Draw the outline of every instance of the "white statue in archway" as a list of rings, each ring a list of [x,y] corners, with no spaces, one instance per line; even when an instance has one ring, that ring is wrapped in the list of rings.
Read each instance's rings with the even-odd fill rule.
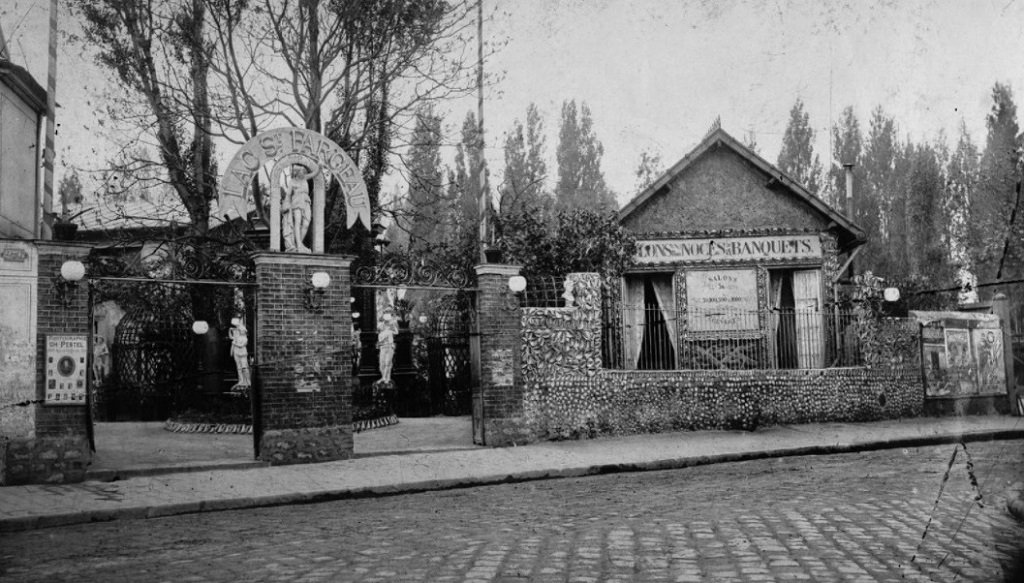
[[[309,170],[301,164],[291,164],[290,172],[284,175],[282,192],[281,217],[282,233],[286,251],[305,253],[311,253],[310,248],[305,246],[303,242],[308,232],[312,216],[312,204],[308,182],[320,173],[320,166],[315,163],[313,169]]]
[[[214,222],[248,218],[255,199],[250,187],[255,176],[271,164],[270,189],[282,188],[282,196],[268,196],[269,202],[270,251],[281,251],[282,239],[289,250],[306,252],[303,240],[311,231],[311,253],[324,253],[325,192],[335,182],[344,198],[347,228],[352,228],[357,222],[370,229],[370,203],[369,194],[358,165],[335,143],[316,132],[301,128],[277,128],[257,134],[241,147],[225,168],[218,191],[218,202],[211,218]],[[291,230],[291,237],[283,236],[286,229]],[[312,194],[308,183],[309,179],[313,181]],[[296,163],[300,174],[294,175]]]

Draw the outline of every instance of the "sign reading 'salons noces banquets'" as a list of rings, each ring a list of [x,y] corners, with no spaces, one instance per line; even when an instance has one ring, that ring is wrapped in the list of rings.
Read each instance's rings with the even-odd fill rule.
[[[821,242],[816,234],[752,237],[692,238],[645,240],[638,240],[636,260],[638,264],[656,264],[697,262],[820,259],[822,255]]]

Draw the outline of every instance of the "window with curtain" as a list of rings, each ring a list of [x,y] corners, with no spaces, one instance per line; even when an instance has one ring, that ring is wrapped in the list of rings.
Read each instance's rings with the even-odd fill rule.
[[[677,322],[677,314],[671,273],[626,275],[624,283],[623,321],[624,369],[663,370],[676,368]]]

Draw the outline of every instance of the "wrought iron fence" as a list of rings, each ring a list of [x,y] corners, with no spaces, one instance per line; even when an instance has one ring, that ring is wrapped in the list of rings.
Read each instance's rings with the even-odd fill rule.
[[[522,295],[520,303],[522,307],[539,308],[546,308],[565,307],[566,301],[563,296],[565,292],[565,276],[553,276],[549,275],[541,276],[536,275],[527,278],[527,286]]]
[[[871,341],[878,335],[878,327],[902,329],[911,336],[918,330],[915,322],[901,319],[873,320],[871,326],[852,312],[783,309],[754,311],[724,310],[663,310],[656,306],[633,308],[605,304],[603,318],[602,351],[604,368],[649,370],[780,369],[808,369],[864,365],[871,361],[872,353],[890,350],[895,354],[904,348],[886,345],[887,341]]]

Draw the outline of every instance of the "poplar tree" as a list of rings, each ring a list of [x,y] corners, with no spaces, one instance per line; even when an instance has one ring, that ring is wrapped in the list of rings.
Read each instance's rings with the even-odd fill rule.
[[[871,270],[877,273],[886,271],[886,267],[892,264],[887,243],[890,234],[888,226],[892,221],[893,199],[892,195],[897,183],[895,172],[900,149],[894,120],[885,113],[881,106],[877,106],[872,112],[869,124],[869,131],[863,154],[863,174],[862,187],[856,194],[854,221],[866,231],[867,243],[861,254],[860,271]]]
[[[1017,118],[1017,111],[1011,87],[997,82],[992,89],[992,107],[987,117],[987,136],[984,150],[981,157],[978,184],[970,199],[969,242],[976,275],[983,281],[995,280],[1006,247],[1005,262],[1001,276],[1020,275],[1022,263],[1021,238],[1024,234],[1021,217],[1011,226],[1010,219],[1017,201],[1017,184],[1020,177],[1019,169],[1021,140]]]
[[[556,187],[556,205],[559,210],[576,209],[617,209],[614,193],[607,187],[600,165],[604,150],[603,146],[594,133],[591,112],[585,102],[577,106],[575,100],[563,102],[561,117],[561,124],[556,157],[558,164],[558,175]]]
[[[505,137],[504,148],[504,177],[499,190],[501,215],[518,214],[534,209],[540,210],[545,215],[550,214],[551,197],[544,187],[548,176],[547,165],[544,159],[545,139],[543,133],[543,123],[536,105],[531,103],[527,108],[525,125],[517,119]]]
[[[944,211],[946,216],[946,230],[945,235],[949,245],[952,258],[958,266],[970,270],[971,263],[968,251],[969,237],[969,202],[979,180],[979,152],[966,129],[966,124],[961,120],[959,139],[946,168],[946,190]]]
[[[441,126],[442,119],[431,106],[424,106],[419,112],[413,132],[407,163],[409,174],[408,208],[409,218],[410,251],[415,252],[427,251],[444,240],[445,234],[442,220],[445,215],[445,201],[440,149],[443,137]]]
[[[949,247],[943,235],[946,231],[944,205],[945,178],[941,162],[941,145],[920,144],[911,148],[909,155],[908,177],[905,204],[905,221],[904,228],[908,261],[909,275],[936,285],[948,285],[952,280]]]
[[[821,180],[822,170],[820,159],[814,154],[813,147],[815,132],[809,123],[809,114],[805,113],[803,101],[799,97],[790,111],[790,118],[784,136],[777,164],[780,169],[798,182],[808,190],[816,195],[820,196],[822,184]]]

